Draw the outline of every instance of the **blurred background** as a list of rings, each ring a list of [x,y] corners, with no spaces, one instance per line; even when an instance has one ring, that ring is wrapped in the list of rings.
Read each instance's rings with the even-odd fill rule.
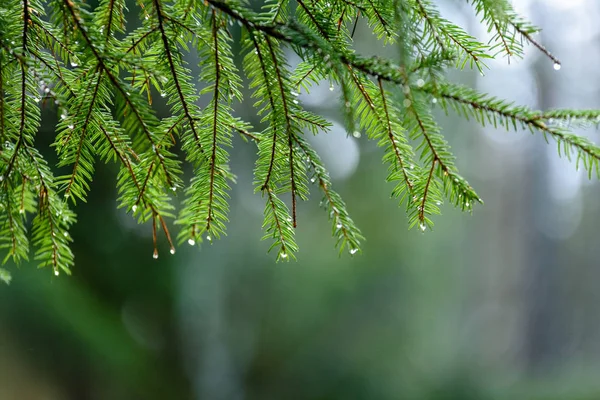
[[[361,256],[337,255],[326,212],[319,208],[319,194],[300,206],[297,236],[301,249],[298,262],[276,264],[266,242],[260,242],[263,202],[250,185],[255,156],[253,144],[236,140],[231,166],[240,182],[233,188],[228,236],[212,245],[184,246],[172,257],[163,241],[158,261],[152,259],[151,226],[139,226],[116,206],[116,165],[99,166],[88,203],[77,206],[78,222],[73,231],[76,266],[72,277],[54,277],[50,269],[37,270],[34,264],[12,267],[13,282],[0,285],[0,400],[159,399],[384,399],[545,399],[600,399],[600,346],[600,247],[596,229],[600,221],[599,184],[556,155],[556,145],[546,145],[541,136],[485,128],[438,112],[439,120],[457,156],[459,168],[486,203],[469,216],[446,205],[432,232],[408,231],[405,213],[390,196],[392,185],[385,183],[386,168],[381,161],[382,151],[364,138],[347,137],[339,114],[338,91],[326,82],[299,99],[308,109],[320,112],[334,123],[332,132],[312,138],[353,217],[367,238]],[[600,2],[589,0],[514,0],[515,8],[545,30],[538,39],[563,62],[560,72],[531,45],[524,60],[495,59],[486,74],[456,73],[456,79],[486,92],[537,108],[600,108],[600,26]],[[437,0],[445,16],[485,41],[488,34],[465,1]],[[386,55],[363,22],[356,31],[357,49],[366,55]],[[47,109],[45,132],[38,136],[42,146],[52,135],[54,115]],[[256,112],[246,104],[238,106],[237,113],[257,125]],[[583,132],[598,141],[597,132]],[[290,54],[290,65],[298,61]]]

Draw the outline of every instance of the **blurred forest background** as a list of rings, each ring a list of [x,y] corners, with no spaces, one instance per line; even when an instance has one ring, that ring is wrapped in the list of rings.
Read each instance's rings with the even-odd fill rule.
[[[50,269],[37,270],[33,263],[12,269],[12,285],[0,285],[0,400],[251,399],[474,399],[600,399],[600,371],[600,247],[596,230],[600,219],[600,183],[589,180],[540,136],[485,128],[437,113],[457,157],[459,168],[486,203],[469,215],[445,206],[432,232],[408,231],[405,213],[391,198],[381,151],[364,138],[347,137],[339,118],[338,89],[325,83],[299,98],[306,107],[326,115],[335,125],[331,133],[312,138],[356,222],[367,238],[361,256],[337,255],[326,212],[319,208],[319,195],[299,207],[299,262],[276,264],[266,242],[260,242],[263,201],[252,189],[255,145],[236,139],[231,165],[239,180],[232,193],[232,208],[228,236],[212,245],[205,243],[200,248],[183,245],[173,257],[163,242],[159,260],[152,260],[151,226],[139,226],[122,210],[116,210],[116,165],[100,166],[87,204],[77,205],[78,223],[74,229],[76,266],[72,277],[54,277]],[[561,71],[554,70],[551,62],[530,46],[524,60],[495,59],[484,77],[475,72],[455,72],[456,79],[486,92],[537,108],[565,107],[600,108],[600,2],[592,0],[515,0],[516,9],[545,30],[539,40],[563,61]],[[445,16],[482,39],[487,35],[466,1],[437,0]],[[355,34],[356,48],[365,55],[393,56],[392,50],[381,48],[363,22]],[[43,131],[37,136],[40,144],[50,144],[56,118],[54,109],[47,107]],[[259,125],[250,101],[236,108],[239,115]],[[137,18],[138,7],[131,1],[131,21]],[[597,142],[600,134],[587,132]],[[290,53],[290,65],[298,62]]]

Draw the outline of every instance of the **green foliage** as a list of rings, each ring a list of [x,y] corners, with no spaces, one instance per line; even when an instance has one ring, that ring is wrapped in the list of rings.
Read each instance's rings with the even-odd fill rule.
[[[228,166],[234,133],[258,146],[253,183],[265,200],[264,237],[282,260],[294,258],[298,249],[293,236],[298,223],[297,203],[308,199],[311,186],[320,191],[340,252],[358,253],[363,236],[352,220],[341,197],[333,189],[327,170],[305,136],[329,130],[327,120],[304,109],[297,98],[298,93],[325,79],[340,86],[340,108],[349,134],[363,133],[383,149],[383,160],[388,166],[387,180],[395,184],[392,194],[408,209],[409,225],[426,230],[444,200],[467,212],[481,199],[457,170],[452,152],[431,112],[435,104],[483,124],[501,125],[507,129],[524,128],[556,141],[561,154],[574,157],[590,174],[599,172],[600,147],[566,129],[566,121],[582,126],[596,125],[600,112],[567,110],[534,111],[447,81],[445,75],[450,68],[486,70],[485,61],[498,56],[521,57],[527,42],[547,56],[558,70],[560,62],[532,37],[539,30],[517,15],[507,0],[468,0],[492,35],[490,43],[483,43],[443,17],[431,0],[329,0],[266,1],[258,10],[245,0],[140,0],[126,4],[126,0],[102,0],[94,7],[84,0],[6,0],[0,4],[0,245],[5,253],[4,262],[28,260],[30,245],[40,265],[68,273],[74,264],[69,229],[76,219],[71,206],[86,199],[99,162],[116,162],[120,168],[117,180],[119,205],[140,222],[152,224],[156,259],[158,231],[163,231],[174,253],[175,247],[168,228],[170,219],[180,228],[177,238],[192,245],[226,234],[230,185],[235,179]],[[362,56],[353,49],[354,28],[363,19],[386,46],[399,48],[397,60]],[[36,145],[43,107],[53,110],[59,115],[53,145],[59,160],[55,168],[48,165]],[[246,77],[261,122],[256,129],[233,114],[233,102],[242,101],[243,83]],[[156,93],[165,98],[171,114],[159,118],[152,104]],[[244,60],[240,69],[234,61],[234,38],[239,38]],[[198,55],[200,76],[192,77],[188,54]],[[294,51],[302,60],[295,68],[288,64],[285,51]],[[139,19],[125,22],[127,6],[134,8]],[[183,168],[188,165],[194,173],[190,181],[184,181]],[[9,281],[8,271],[0,268],[0,280]],[[207,106],[200,107],[200,97],[208,99]],[[179,210],[174,205],[174,197],[181,198]]]

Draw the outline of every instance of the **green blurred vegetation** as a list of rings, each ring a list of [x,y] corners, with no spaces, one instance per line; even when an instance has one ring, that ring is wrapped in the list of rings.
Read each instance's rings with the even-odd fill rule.
[[[374,144],[356,138],[361,153],[358,169],[347,179],[334,182],[367,239],[361,257],[337,256],[329,225],[317,197],[299,207],[298,263],[275,263],[261,237],[262,201],[249,186],[254,146],[237,141],[232,168],[241,183],[234,188],[228,236],[212,245],[183,248],[169,257],[167,243],[161,243],[161,258],[153,261],[150,226],[137,227],[123,211],[116,211],[115,165],[99,167],[88,203],[77,205],[78,222],[73,231],[76,266],[73,276],[55,278],[50,270],[36,270],[34,264],[12,267],[13,283],[0,286],[0,400],[159,399],[382,399],[480,400],[493,399],[579,400],[600,398],[600,339],[600,316],[596,312],[599,252],[595,232],[599,215],[597,184],[583,185],[569,201],[580,204],[583,219],[569,235],[548,235],[566,228],[555,215],[571,216],[549,193],[550,177],[543,139],[509,134],[508,144],[492,142],[472,125],[440,116],[461,168],[486,202],[470,217],[446,206],[433,231],[426,234],[406,230],[406,216],[389,197],[391,186],[384,182],[385,170]],[[548,96],[570,104],[578,93],[547,79],[531,62],[532,80],[546,81]],[[375,48],[367,27],[359,26],[360,49]],[[335,104],[315,103],[314,107],[333,120],[338,118]],[[574,45],[558,31],[555,43],[560,50]],[[556,80],[576,80],[567,63]],[[597,90],[584,96],[590,106],[598,106]],[[496,76],[518,85],[509,69]],[[48,109],[44,125],[52,131],[55,118]],[[255,112],[246,103],[237,110],[247,118]],[[552,25],[558,18],[576,17],[565,13],[540,21]],[[550,221],[550,228],[541,229],[539,219]],[[594,87],[600,87],[597,71],[592,77]],[[40,132],[40,142],[52,136]],[[346,133],[332,132],[344,141]],[[577,51],[565,51],[564,60]]]

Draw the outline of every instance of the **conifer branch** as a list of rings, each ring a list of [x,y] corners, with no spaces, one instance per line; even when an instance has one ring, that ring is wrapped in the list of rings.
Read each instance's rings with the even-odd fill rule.
[[[268,0],[257,12],[245,0],[136,0],[141,23],[126,21],[126,0],[102,0],[96,6],[81,0],[7,0],[0,4],[0,247],[5,253],[4,262],[28,260],[30,241],[39,264],[49,266],[54,273],[69,272],[74,263],[69,230],[76,218],[69,204],[87,200],[98,161],[117,163],[118,204],[141,223],[152,224],[153,256],[158,257],[158,229],[162,230],[172,254],[175,250],[168,219],[178,225],[177,240],[193,245],[225,235],[229,212],[230,183],[236,180],[229,167],[233,135],[255,142],[257,153],[253,182],[265,200],[263,239],[270,240],[279,260],[295,258],[298,201],[309,199],[309,182],[320,192],[339,251],[359,252],[363,236],[350,217],[321,160],[304,135],[326,132],[332,123],[303,107],[298,94],[326,81],[339,93],[341,113],[348,133],[378,142],[388,169],[386,179],[395,184],[391,194],[406,206],[409,227],[430,228],[444,200],[467,212],[481,199],[456,169],[454,157],[432,113],[432,103],[484,124],[538,132],[557,141],[559,154],[572,158],[590,174],[600,175],[600,147],[571,131],[571,127],[599,128],[600,110],[533,110],[447,81],[448,69],[486,68],[485,60],[504,54],[510,58],[523,56],[523,43],[531,44],[560,68],[560,61],[533,36],[540,30],[518,15],[508,0],[468,0],[494,37],[485,45],[448,20],[430,0],[352,0],[310,1]],[[398,41],[402,53],[399,60],[361,55],[353,44],[358,19],[363,19],[384,45]],[[42,109],[55,109],[60,116],[52,143],[58,157],[57,167],[70,169],[65,175],[56,177],[35,143],[42,123]],[[234,114],[234,102],[242,102],[244,73],[260,120],[258,130]],[[235,65],[234,42],[240,36],[244,58],[242,71]],[[167,115],[157,114],[155,92],[167,101]],[[197,54],[199,73],[196,81],[188,60],[189,53]],[[292,71],[287,62],[287,51],[294,51],[301,61]],[[194,174],[186,183],[182,178],[184,161]],[[0,269],[0,280],[11,279],[6,269]],[[208,100],[205,107],[198,106],[202,95]],[[173,196],[183,197],[176,210]]]

